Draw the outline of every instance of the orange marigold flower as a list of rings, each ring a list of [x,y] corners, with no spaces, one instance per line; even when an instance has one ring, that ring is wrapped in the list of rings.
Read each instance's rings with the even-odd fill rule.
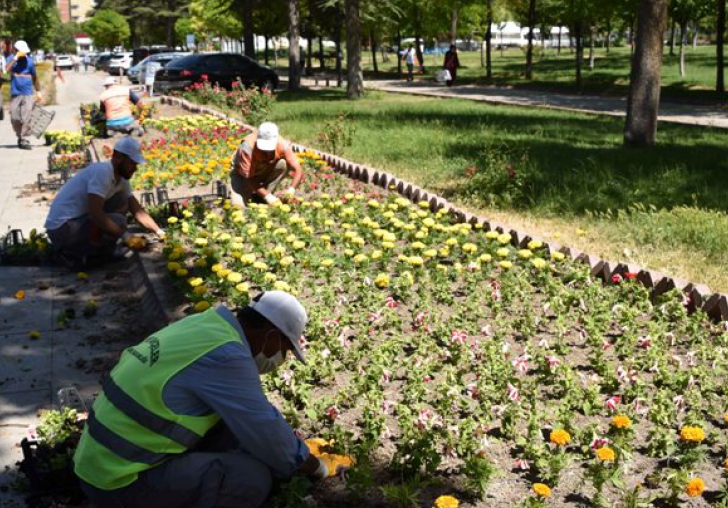
[[[684,426],[680,432],[680,438],[682,441],[693,442],[697,443],[702,442],[705,438],[705,434],[702,428],[695,426]]]
[[[553,430],[550,434],[550,442],[556,445],[561,446],[565,446],[569,443],[571,438],[570,434],[566,431],[561,429],[556,429],[558,430]]]
[[[459,503],[458,499],[452,496],[444,495],[437,498],[434,503],[434,508],[459,508]]]
[[[607,462],[613,462],[615,459],[615,454],[614,450],[606,446],[603,446],[596,450],[596,454],[599,460]]]
[[[690,497],[696,497],[701,496],[705,489],[705,485],[704,481],[700,478],[694,478],[688,483],[685,489],[686,494]]]
[[[727,413],[725,414],[724,415],[724,419],[725,423],[727,423],[728,425],[728,413]]]
[[[728,458],[727,458],[724,463],[724,466],[727,472],[728,472]]]
[[[628,429],[631,425],[631,421],[629,417],[624,415],[617,415],[612,418],[612,426],[619,429]]]
[[[534,493],[538,496],[543,498],[547,498],[551,496],[551,491],[550,487],[545,484],[541,483],[535,483],[532,488]]]
[[[15,297],[17,300],[21,300],[25,299],[26,295],[26,292],[23,290],[18,290],[15,295]]]

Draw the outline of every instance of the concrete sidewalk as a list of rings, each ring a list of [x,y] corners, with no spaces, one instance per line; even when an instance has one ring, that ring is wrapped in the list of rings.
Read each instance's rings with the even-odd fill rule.
[[[536,107],[620,117],[626,116],[627,98],[560,94],[509,88],[468,85],[457,86],[450,88],[433,82],[417,81],[412,83],[396,80],[385,81],[366,81],[365,88],[390,92],[446,98],[456,98],[500,104],[528,107]],[[663,101],[660,107],[659,120],[663,122],[728,129],[728,108],[713,107],[674,103]],[[314,81],[311,79],[305,79],[305,85],[313,87]]]
[[[31,138],[33,149],[28,151],[17,148],[17,140],[6,111],[5,120],[0,123],[0,190],[0,236],[4,235],[8,229],[23,229],[26,235],[31,228],[42,228],[48,208],[48,203],[38,203],[39,195],[24,197],[19,196],[24,187],[37,181],[37,173],[47,173],[47,159],[50,149],[44,146],[44,139]],[[94,73],[80,73],[66,72],[65,76],[66,84],[56,81],[57,91],[57,105],[47,108],[57,112],[49,128],[53,130],[61,129],[79,131],[79,104],[96,101],[102,90],[103,75]]]

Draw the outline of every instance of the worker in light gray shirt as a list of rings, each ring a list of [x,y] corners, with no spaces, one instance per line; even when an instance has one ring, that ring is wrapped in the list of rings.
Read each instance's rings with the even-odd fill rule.
[[[304,363],[305,357],[299,340],[307,322],[306,311],[295,297],[283,291],[268,291],[259,295],[236,315],[226,308],[211,309],[183,319],[157,332],[140,344],[125,351],[93,406],[74,458],[75,470],[84,490],[96,506],[145,508],[206,507],[258,507],[269,497],[273,478],[288,479],[297,472],[317,480],[332,476],[326,463],[314,456],[263,393],[259,375],[273,372],[283,364],[289,351]]]

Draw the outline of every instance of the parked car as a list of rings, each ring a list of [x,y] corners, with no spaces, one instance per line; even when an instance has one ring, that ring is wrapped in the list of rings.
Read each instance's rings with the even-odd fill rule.
[[[161,53],[166,53],[175,52],[174,48],[170,48],[165,46],[152,46],[150,47],[145,47],[135,48],[132,53],[132,64],[135,65],[139,63],[146,58],[151,55]]]
[[[114,75],[125,74],[127,70],[131,67],[132,63],[132,52],[124,52],[122,53],[113,53],[109,61],[107,70],[109,73]]]
[[[112,55],[111,53],[101,53],[98,57],[94,63],[95,69],[108,72],[109,68],[109,63],[111,59]]]
[[[69,55],[59,55],[55,57],[55,67],[62,69],[72,69],[74,65],[73,58]]]
[[[228,53],[209,53],[205,54],[193,54],[170,62],[165,68],[158,70],[155,76],[155,88],[160,91],[182,90],[195,83],[201,82],[205,79],[229,90],[235,82],[239,80],[247,87],[255,86],[273,90],[279,85],[279,79],[276,73],[269,67],[262,65],[243,55]]]
[[[127,73],[127,77],[131,83],[135,84],[139,84],[139,80],[140,66],[145,62],[143,60],[137,64],[130,67]]]

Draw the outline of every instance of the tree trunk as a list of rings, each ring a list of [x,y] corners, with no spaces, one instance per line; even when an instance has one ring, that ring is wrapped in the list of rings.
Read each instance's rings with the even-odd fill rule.
[[[558,35],[557,52],[557,56],[561,56],[562,42],[562,26],[559,26]]]
[[[264,52],[265,64],[267,66],[269,66],[269,38],[266,34],[265,39],[265,48]]]
[[[608,55],[610,51],[611,39],[611,21],[608,21],[607,24],[606,29],[607,31],[605,44],[606,46],[606,52]]]
[[[398,26],[397,35],[397,66],[398,78],[401,79],[402,77],[402,57],[400,53],[402,48],[401,47],[402,39],[400,30]]]
[[[583,56],[583,43],[582,22],[578,21],[575,25],[575,31],[574,36],[576,48],[576,85],[580,90],[582,86],[582,78]]]
[[[372,60],[374,75],[378,75],[377,51],[377,47],[376,34],[374,29],[372,27],[370,34],[371,44]]]
[[[306,66],[306,75],[309,76],[312,74],[312,50],[313,42],[310,33],[307,39],[307,50],[305,66]]]
[[[697,45],[699,34],[699,26],[696,22],[692,40],[692,44],[693,50],[697,49]]]
[[[533,76],[533,46],[534,28],[536,21],[536,0],[529,0],[528,27],[528,43],[527,47],[525,79],[531,80]]]
[[[337,87],[342,87],[343,83],[342,54],[341,36],[342,28],[342,14],[340,4],[337,4],[336,10],[335,27],[335,40],[336,62],[337,83]]]
[[[318,39],[319,45],[319,64],[320,70],[324,70],[325,68],[325,56],[323,43],[323,39],[320,35]]]
[[[458,15],[458,11],[457,7],[453,7],[451,13],[450,44],[456,44],[457,34]]]
[[[686,75],[685,60],[685,54],[687,42],[687,22],[680,22],[681,39],[680,44],[679,67],[680,77],[684,79]]]
[[[726,0],[717,0],[716,41],[716,52],[717,66],[716,89],[718,93],[725,93],[725,88],[724,71],[725,67],[724,56],[724,43],[726,27]]]
[[[589,70],[593,70],[595,66],[595,43],[596,27],[591,25],[590,30],[590,37],[589,60]]]
[[[637,22],[636,18],[633,18],[631,22],[630,29],[630,38],[631,54],[633,55],[635,51],[635,25]]]
[[[165,17],[166,31],[166,41],[167,47],[175,47],[175,32],[174,28],[177,17],[172,15]],[[176,11],[176,7],[175,0],[167,0],[166,4],[167,9],[170,13]]]
[[[671,25],[670,37],[669,44],[669,53],[670,57],[675,55],[674,49],[675,45],[676,29],[676,23],[674,19],[673,18]]]
[[[289,91],[296,91],[300,89],[299,46],[299,37],[300,19],[299,0],[288,0],[289,22]],[[246,53],[247,51],[247,42],[246,44]]]
[[[625,146],[640,147],[654,145],[657,131],[657,119],[659,110],[661,70],[663,57],[663,39],[666,26],[668,0],[640,0],[638,16],[638,27],[635,53],[632,63],[626,121],[624,135]]]
[[[364,93],[363,75],[362,68],[360,10],[359,0],[346,0],[347,42],[347,73],[348,77],[347,88],[347,95],[349,99],[358,99],[363,97]]]
[[[257,60],[254,44],[253,9],[252,0],[243,0],[241,4],[243,23],[244,35],[244,54],[252,59]],[[294,0],[289,0],[289,6],[292,1]],[[299,2],[296,0],[296,5]]]
[[[487,0],[486,7],[487,8],[486,17],[487,28],[485,37],[486,41],[486,76],[490,81],[492,78],[492,35],[493,13],[493,6],[492,4],[493,0]]]
[[[415,38],[416,52],[418,60],[420,64],[420,68],[421,72],[425,72],[424,58],[421,47],[421,24],[419,4],[415,4],[415,13],[414,20]]]

